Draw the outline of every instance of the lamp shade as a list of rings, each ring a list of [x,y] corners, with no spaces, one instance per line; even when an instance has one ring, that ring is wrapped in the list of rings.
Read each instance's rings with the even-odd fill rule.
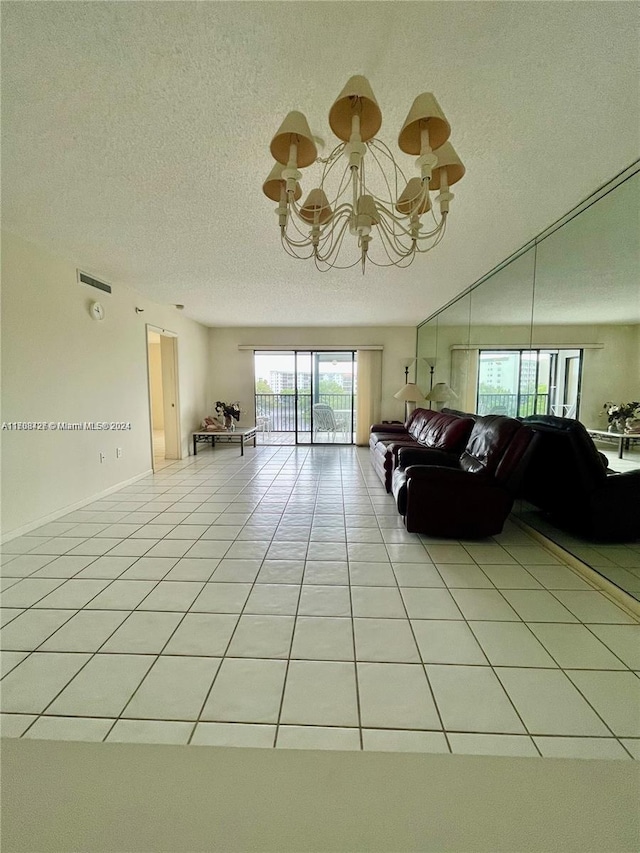
[[[368,217],[372,224],[379,224],[380,218],[374,198],[370,195],[361,195],[357,201],[357,212],[358,216],[363,216]]]
[[[433,153],[437,158],[437,165],[433,168],[432,177],[430,183],[430,189],[438,190],[441,188],[442,170],[446,167],[448,186],[452,186],[464,176],[466,170],[451,143],[447,142]]]
[[[448,140],[451,130],[450,126],[440,106],[432,93],[422,93],[414,101],[398,137],[398,143],[401,150],[408,154],[415,155],[421,155],[421,130],[424,123],[428,126],[430,147],[434,150],[442,146]]]
[[[410,215],[413,213],[420,215],[426,212],[431,208],[431,204],[428,189],[424,189],[422,180],[416,176],[409,181],[399,198],[396,204],[396,208],[401,214]]]
[[[425,398],[422,392],[415,383],[406,383],[398,392],[394,394],[394,398],[407,402],[422,402]]]
[[[359,115],[360,119],[360,133],[363,143],[375,136],[382,124],[382,115],[376,99],[368,80],[363,75],[355,75],[349,79],[347,83],[332,106],[329,113],[329,122],[332,130],[339,139],[348,142],[352,132],[352,118],[354,114]]]
[[[267,178],[263,184],[263,191],[266,196],[276,202],[280,202],[281,192],[281,188],[287,184],[282,178],[282,173],[284,166],[280,163],[275,163]],[[302,191],[300,184],[296,182],[294,197],[297,201],[301,197]]]
[[[435,384],[430,392],[426,395],[426,399],[435,402],[446,402],[452,399],[457,399],[457,395],[450,387],[447,383],[440,382]]]
[[[302,168],[310,165],[317,159],[317,149],[306,118],[301,112],[291,111],[287,115],[271,142],[270,148],[272,156],[280,163],[286,166],[289,160],[290,145],[297,142],[297,167]]]
[[[315,222],[316,212],[318,215],[318,223],[322,224],[329,220],[332,215],[332,211],[326,196],[323,190],[319,188],[316,188],[311,190],[299,212],[300,216],[306,221],[312,224]]]

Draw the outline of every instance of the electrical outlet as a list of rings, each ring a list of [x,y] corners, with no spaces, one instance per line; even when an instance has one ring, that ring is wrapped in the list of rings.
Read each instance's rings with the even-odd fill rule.
[[[116,458],[122,458],[122,448],[118,447],[116,450]]]
[[[104,463],[104,462],[106,458],[105,453],[101,452],[99,454],[100,463]]]

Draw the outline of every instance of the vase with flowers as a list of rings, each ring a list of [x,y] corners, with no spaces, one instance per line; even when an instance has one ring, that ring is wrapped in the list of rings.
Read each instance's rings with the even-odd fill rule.
[[[624,432],[628,427],[629,423],[633,424],[640,413],[640,402],[634,401],[623,403],[615,403],[608,401],[603,406],[603,412],[606,416],[609,424],[608,429],[611,432]]]
[[[229,404],[218,400],[215,404],[215,408],[216,414],[223,417],[225,429],[226,428],[232,431],[235,429],[235,425],[234,421],[238,423],[241,413],[239,401],[236,401]]]

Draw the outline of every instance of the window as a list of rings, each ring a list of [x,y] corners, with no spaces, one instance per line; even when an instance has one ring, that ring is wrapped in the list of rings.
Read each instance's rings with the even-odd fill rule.
[[[482,415],[489,414],[501,414],[513,417],[524,417],[534,414],[549,414],[573,418],[578,416],[582,367],[582,349],[555,349],[479,350],[477,397],[477,412]]]

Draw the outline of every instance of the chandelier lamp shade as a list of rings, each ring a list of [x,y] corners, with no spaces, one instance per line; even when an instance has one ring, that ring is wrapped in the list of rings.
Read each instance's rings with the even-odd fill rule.
[[[449,189],[464,176],[465,168],[448,139],[452,130],[434,94],[424,92],[416,97],[399,134],[398,146],[405,155],[415,156],[418,175],[409,179],[386,144],[376,137],[382,123],[382,113],[368,80],[359,74],[350,78],[329,110],[329,126],[340,142],[326,157],[318,157],[317,143],[302,112],[292,111],[287,115],[271,141],[270,150],[276,163],[263,185],[264,194],[275,203],[283,248],[293,257],[314,260],[318,270],[341,269],[360,264],[364,273],[367,261],[377,266],[408,266],[418,254],[434,248],[444,236],[453,195]],[[318,173],[316,181],[302,202],[301,170],[315,165]]]

